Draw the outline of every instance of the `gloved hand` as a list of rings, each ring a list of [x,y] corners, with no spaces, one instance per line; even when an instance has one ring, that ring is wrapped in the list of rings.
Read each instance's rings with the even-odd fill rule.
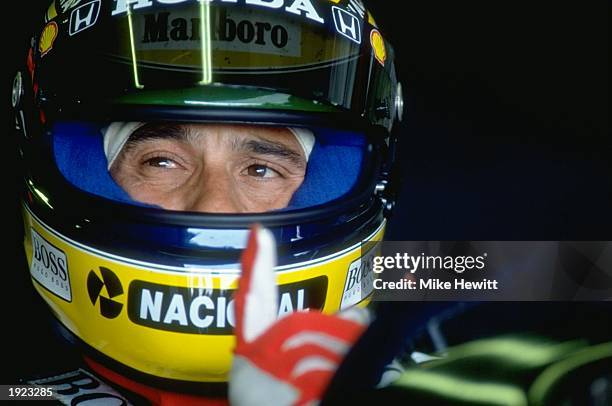
[[[267,230],[257,226],[251,230],[247,248],[242,257],[242,274],[235,300],[236,322],[235,334],[237,340],[229,384],[229,404],[241,406],[259,405],[313,405],[319,401],[339,365],[351,346],[366,328],[369,321],[369,312],[364,309],[352,308],[336,315],[326,315],[318,311],[308,311],[293,313],[277,320],[278,308],[278,292],[274,268],[276,264],[276,249],[273,235]]]

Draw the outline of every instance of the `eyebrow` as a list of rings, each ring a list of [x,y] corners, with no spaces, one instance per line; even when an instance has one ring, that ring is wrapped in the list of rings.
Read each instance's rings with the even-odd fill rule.
[[[146,124],[131,134],[126,143],[124,148],[129,149],[134,147],[141,143],[151,140],[160,139],[172,139],[182,141],[188,141],[189,137],[189,133],[186,128],[175,124],[154,124]]]
[[[306,167],[306,161],[302,155],[281,143],[263,139],[255,135],[252,135],[258,139],[250,139],[246,140],[242,137],[238,137],[232,141],[232,149],[236,151],[250,152],[256,154],[276,157],[288,162],[300,168]],[[133,148],[139,144],[152,140],[161,139],[171,139],[179,141],[188,142],[197,136],[187,128],[179,124],[167,123],[169,124],[149,123],[141,127],[130,136],[127,141],[124,148],[127,150]]]
[[[265,140],[258,139],[256,140],[251,139],[249,140],[235,140],[233,147],[236,150],[250,152],[256,154],[272,156],[289,162],[301,168],[305,166],[306,163],[304,157],[281,143]]]

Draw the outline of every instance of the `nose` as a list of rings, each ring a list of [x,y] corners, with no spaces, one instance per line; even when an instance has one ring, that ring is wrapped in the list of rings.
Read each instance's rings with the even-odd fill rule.
[[[188,203],[184,210],[207,213],[237,213],[244,212],[244,209],[240,203],[239,196],[234,180],[231,175],[224,170],[205,169],[199,175],[195,185],[194,190],[190,192],[191,196],[187,199]]]

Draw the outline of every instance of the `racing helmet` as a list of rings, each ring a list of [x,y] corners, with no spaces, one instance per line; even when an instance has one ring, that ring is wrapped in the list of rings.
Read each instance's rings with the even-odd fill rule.
[[[162,385],[206,383],[212,386],[226,381],[231,362],[234,316],[232,295],[237,286],[240,253],[246,247],[248,228],[256,222],[270,229],[278,243],[279,316],[296,310],[317,309],[330,313],[367,302],[372,289],[361,242],[381,239],[394,201],[392,174],[396,123],[401,119],[403,107],[401,87],[396,76],[393,50],[360,0],[55,0],[40,18],[39,28],[32,37],[23,68],[15,76],[12,99],[23,171],[23,208],[25,250],[33,285],[67,335],[102,365],[132,377]],[[206,213],[169,210],[133,199],[109,174],[105,138],[109,128],[124,123],[169,123],[253,125],[304,129],[315,135],[304,180],[285,208],[259,213]]]

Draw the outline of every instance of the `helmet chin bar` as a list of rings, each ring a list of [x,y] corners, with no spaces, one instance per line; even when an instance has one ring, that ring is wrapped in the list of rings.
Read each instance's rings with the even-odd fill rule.
[[[27,258],[32,270],[36,290],[53,309],[58,320],[88,346],[143,376],[151,376],[176,381],[207,382],[224,382],[229,369],[233,340],[231,334],[235,321],[232,302],[239,274],[238,264],[223,263],[221,268],[187,261],[183,266],[166,264],[161,259],[154,263],[137,256],[115,239],[116,247],[109,248],[87,242],[81,234],[78,241],[44,221],[26,207],[24,211],[27,223],[25,239]],[[358,304],[366,305],[371,291],[354,291],[346,284],[349,273],[364,255],[362,249],[364,241],[381,241],[386,223],[380,215],[362,224],[353,241],[332,240],[327,254],[313,246],[323,237],[310,235],[308,244],[313,248],[308,255],[293,255],[292,262],[276,267],[279,291],[279,315],[301,309],[316,309],[329,313]],[[67,276],[62,285],[57,285],[43,272],[45,267],[41,255],[53,251],[56,259],[60,258]],[[292,254],[305,254],[300,243],[291,244]],[[202,261],[203,251],[189,255],[188,261]],[[193,353],[175,352],[176,348],[198,348]],[[340,228],[324,228],[336,238]],[[164,255],[175,257],[168,244]],[[138,340],[125,339],[139,336]]]

